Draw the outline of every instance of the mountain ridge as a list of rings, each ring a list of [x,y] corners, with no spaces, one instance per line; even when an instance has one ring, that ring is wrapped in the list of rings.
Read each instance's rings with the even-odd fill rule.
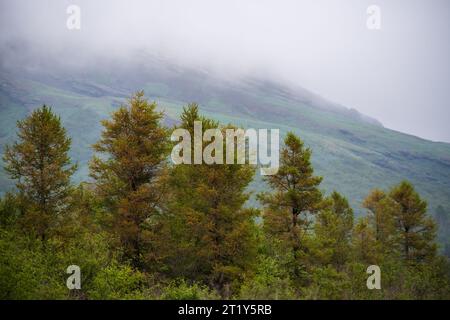
[[[121,65],[117,69],[101,67],[88,70],[56,70],[41,68],[30,68],[3,64],[0,77],[0,112],[1,118],[0,149],[15,139],[15,121],[24,117],[33,109],[45,104],[52,106],[61,117],[73,139],[72,157],[81,164],[76,176],[77,181],[86,179],[88,173],[87,164],[92,154],[90,147],[100,136],[101,129],[100,120],[105,118],[136,90],[144,90],[147,97],[157,102],[166,115],[166,123],[170,125],[176,122],[183,105],[192,102],[198,102],[203,113],[224,123],[233,123],[244,127],[265,128],[280,128],[282,136],[288,131],[293,131],[300,135],[313,150],[313,163],[318,174],[324,175],[323,190],[329,192],[336,189],[349,198],[357,213],[362,213],[361,201],[371,188],[387,188],[403,179],[411,180],[429,202],[431,211],[440,205],[450,209],[450,144],[431,141],[385,128],[377,121],[352,110],[330,102],[302,88],[297,90],[270,81],[251,79],[232,81],[216,78],[204,72],[180,68],[160,65],[150,67]],[[4,192],[13,186],[2,171],[0,178],[0,191]],[[265,188],[258,177],[252,187],[255,192]]]

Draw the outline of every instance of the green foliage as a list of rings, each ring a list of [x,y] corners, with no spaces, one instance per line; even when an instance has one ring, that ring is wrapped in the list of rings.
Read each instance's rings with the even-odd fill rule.
[[[0,226],[5,228],[13,226],[18,220],[22,213],[20,209],[20,202],[17,196],[11,193],[6,193],[3,198],[0,198]]]
[[[260,256],[258,260],[257,266],[255,271],[255,275],[247,277],[241,287],[240,292],[237,298],[240,299],[274,300],[283,299],[295,299],[296,297],[295,291],[291,280],[288,273],[286,271],[275,258],[268,256]]]
[[[325,267],[320,267],[312,269],[312,285],[305,289],[304,298],[317,300],[318,299],[346,299],[350,298],[347,295],[349,290],[350,282],[346,273],[339,272],[330,266]]]
[[[1,230],[0,235],[0,299],[61,299],[68,298],[68,291],[65,285],[64,272],[65,268],[58,268],[59,264],[55,264],[55,257],[54,252],[45,249],[42,242],[34,238],[23,236],[17,232]]]
[[[106,240],[103,236],[86,233],[78,235],[77,239],[66,239],[62,241],[58,239],[50,239],[44,242],[24,234],[18,230],[0,230],[0,284],[1,290],[0,294],[2,299],[54,299],[87,298],[86,292],[93,286],[92,282],[98,272],[107,267],[110,261]],[[82,271],[82,290],[74,295],[70,293],[66,286],[67,275],[66,270],[68,266],[73,264],[78,265]]]
[[[336,191],[325,197],[318,188],[323,178],[315,176],[310,151],[298,137],[290,133],[286,136],[278,174],[266,178],[273,191],[258,196],[265,208],[261,220],[259,210],[245,205],[250,196],[248,189],[256,169],[249,165],[167,165],[169,146],[167,129],[160,123],[161,115],[143,97],[143,93],[137,93],[108,120],[103,122],[105,129],[100,140],[93,148],[104,156],[94,157],[91,167],[93,182],[72,186],[69,179],[74,169],[67,155],[70,142],[58,118],[46,106],[19,123],[19,142],[6,149],[5,159],[10,172],[17,181],[17,191],[6,194],[0,199],[0,299],[173,299],[180,300],[232,298],[247,299],[450,299],[450,262],[436,251],[436,224],[427,213],[427,205],[411,183],[404,181],[387,191],[374,189],[363,202],[368,214],[354,222],[354,213],[347,199]],[[223,131],[233,126],[224,126],[199,114],[198,105],[191,104],[182,112],[180,127],[192,132],[194,121],[202,121],[203,129],[216,128]],[[381,272],[381,290],[369,290],[366,285],[368,265],[379,265]],[[69,290],[66,286],[68,265],[78,265],[81,270],[81,289]],[[435,217],[445,226],[447,215],[440,207]]]
[[[311,216],[317,213],[323,206],[322,194],[318,187],[323,178],[315,176],[311,161],[311,148],[304,148],[304,142],[292,133],[288,133],[284,141],[285,146],[281,149],[280,160],[280,166],[277,174],[269,176],[265,179],[273,189],[274,193],[262,193],[257,196],[265,207],[264,216],[264,227],[266,232],[280,240],[285,244],[284,249],[292,252],[294,260],[291,264],[293,275],[297,280],[302,279],[307,262],[306,256],[310,227],[312,223]]]
[[[95,276],[92,282],[92,289],[88,290],[87,294],[90,299],[99,300],[135,299],[142,299],[144,298],[143,294],[146,277],[138,271],[133,270],[130,266],[124,265],[119,265],[115,263],[108,266],[98,272]]]
[[[168,285],[163,288],[160,298],[168,300],[206,300],[219,299],[219,296],[208,288],[207,286],[196,283],[190,284],[184,279],[178,279],[171,281]]]
[[[180,164],[171,168],[169,178],[170,194],[167,206],[167,215],[161,218],[161,223],[156,241],[161,244],[160,255],[154,259],[162,262],[165,273],[172,277],[183,277],[190,280],[208,284],[220,292],[222,296],[229,296],[235,289],[236,281],[240,281],[244,275],[251,267],[254,261],[255,251],[254,231],[255,227],[254,219],[258,211],[243,207],[250,195],[245,191],[253,177],[254,169],[251,165],[223,164],[198,164],[194,165]],[[194,121],[201,121],[203,130],[210,128],[217,128],[220,124],[199,115],[197,105],[193,104],[185,108],[181,118],[180,127],[193,133]]]
[[[401,248],[404,258],[413,262],[419,262],[425,259],[433,258],[436,251],[436,245],[434,241],[436,236],[436,227],[435,223],[431,217],[427,215],[427,203],[421,199],[419,194],[415,190],[412,184],[405,180],[391,190],[389,195],[395,202],[398,206],[398,209],[394,211],[394,217],[399,236],[398,241]]]
[[[66,130],[61,124],[60,118],[54,114],[50,108],[45,105],[41,108],[36,110],[23,121],[18,121],[18,141],[11,146],[6,146],[4,155],[5,169],[16,182],[16,186],[20,193],[20,197],[25,210],[23,217],[23,223],[27,226],[28,230],[45,239],[58,214],[64,211],[67,197],[70,192],[70,179],[77,167],[71,163],[68,153],[70,148],[71,139],[66,136]]]
[[[169,149],[168,131],[161,124],[162,114],[155,111],[156,104],[150,104],[144,97],[144,92],[137,92],[129,101],[127,106],[122,106],[112,114],[112,119],[102,121],[104,128],[100,141],[93,146],[94,150],[105,155],[106,159],[95,156],[90,163],[91,175],[96,183],[96,191],[112,217],[111,226],[118,238],[120,246],[124,254],[124,259],[130,260],[134,267],[143,268],[144,251],[149,248],[149,240],[153,231],[149,226],[149,221],[160,212],[160,208],[165,191],[164,180],[165,164]]]
[[[328,200],[326,200],[325,206],[317,216],[315,227],[315,238],[311,245],[312,254],[316,256],[317,262],[322,265],[333,265],[336,269],[340,270],[350,258],[351,248],[351,239],[353,227],[353,211],[350,207],[346,198],[334,191]]]

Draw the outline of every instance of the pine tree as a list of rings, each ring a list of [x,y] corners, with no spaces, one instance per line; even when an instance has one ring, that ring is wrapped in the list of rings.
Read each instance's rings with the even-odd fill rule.
[[[108,211],[112,213],[112,227],[114,232],[118,237],[126,259],[131,260],[134,266],[142,268],[145,254],[150,245],[152,218],[161,213],[161,207],[165,191],[164,176],[166,161],[170,148],[167,129],[161,125],[163,114],[156,111],[156,104],[147,102],[142,91],[132,96],[127,105],[123,105],[112,114],[112,119],[103,121],[104,130],[100,141],[93,146],[95,151],[104,154],[102,158],[95,156],[90,163],[91,175],[95,180],[97,192],[102,199]]]
[[[35,110],[29,117],[17,123],[19,141],[10,146],[6,146],[4,160],[6,164],[5,169],[9,174],[11,178],[17,180],[16,186],[20,193],[24,209],[23,223],[26,228],[45,240],[50,230],[57,222],[58,215],[63,213],[66,206],[65,201],[71,190],[70,178],[76,169],[76,165],[72,165],[68,153],[70,148],[71,140],[67,135],[59,117],[52,112],[51,107],[44,106]]]
[[[378,259],[380,261],[382,256],[388,254],[395,253],[398,249],[396,246],[398,234],[397,234],[395,226],[395,212],[399,210],[399,208],[393,199],[383,191],[379,189],[375,189],[363,200],[363,207],[368,210],[368,222],[373,231],[374,241],[371,245],[377,253]]]
[[[311,148],[305,148],[303,141],[292,133],[288,133],[284,141],[285,145],[281,151],[280,156],[280,166],[277,174],[265,178],[269,185],[274,191],[273,193],[262,193],[258,195],[258,198],[265,207],[264,214],[264,228],[269,237],[276,237],[284,248],[291,251],[294,259],[292,268],[293,268],[294,277],[299,277],[305,261],[304,256],[307,249],[307,243],[312,224],[311,217],[321,209],[323,204],[322,198],[322,194],[318,187],[322,180],[322,177],[314,176],[314,171],[311,162]]]
[[[354,254],[355,260],[368,264],[379,264],[380,261],[379,256],[379,248],[374,229],[368,217],[364,216],[365,217],[360,217],[354,227],[352,239],[352,243]]]
[[[315,227],[315,238],[316,256],[320,257],[319,262],[323,265],[331,264],[336,270],[340,271],[343,267],[350,257],[353,225],[353,211],[349,204],[347,199],[335,191],[334,191],[326,201],[325,208],[321,210],[317,217]]]
[[[206,164],[180,164],[173,166],[170,176],[171,198],[167,223],[161,230],[171,230],[161,232],[161,240],[168,245],[164,259],[169,267],[169,274],[175,276],[182,276],[189,279],[203,282],[215,289],[224,297],[229,297],[233,289],[233,283],[244,276],[254,261],[254,218],[257,211],[250,209],[242,207],[250,195],[245,191],[254,174],[254,169],[251,165],[228,164]],[[201,121],[203,130],[215,128],[220,128],[218,123],[199,115],[197,104],[190,104],[182,113],[180,127],[190,131],[193,138],[194,121]],[[164,234],[171,238],[165,240]],[[224,136],[225,127],[221,129]]]
[[[390,190],[389,196],[396,203],[398,208],[395,212],[395,222],[397,231],[399,236],[398,241],[405,260],[411,262],[419,262],[429,258],[434,258],[436,251],[436,245],[434,241],[436,236],[436,226],[432,218],[427,215],[427,202],[421,199],[419,194],[415,190],[413,185],[406,181],[404,181]]]

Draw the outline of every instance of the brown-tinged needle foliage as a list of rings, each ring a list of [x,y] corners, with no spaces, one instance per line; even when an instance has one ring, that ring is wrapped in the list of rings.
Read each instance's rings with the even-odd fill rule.
[[[280,166],[277,174],[264,177],[268,188],[257,196],[259,207],[250,207],[248,187],[254,178],[256,166],[245,164],[174,164],[169,159],[174,142],[170,141],[171,130],[163,125],[163,114],[138,91],[102,123],[103,131],[93,148],[95,154],[90,163],[90,179],[75,185],[70,179],[76,168],[69,156],[71,142],[58,116],[48,107],[38,108],[18,124],[17,142],[4,149],[5,169],[16,183],[16,188],[0,198],[0,299],[359,299],[450,299],[450,265],[436,242],[437,224],[431,217],[425,201],[411,183],[402,181],[386,190],[375,188],[360,205],[367,211],[363,217],[356,217],[346,197],[337,190],[328,195],[321,187],[322,177],[315,175],[311,149],[293,132],[285,136],[280,154]],[[176,127],[185,129],[194,137],[194,121],[202,122],[202,130],[215,129],[225,137],[225,130],[236,127],[221,124],[200,114],[198,105],[190,104],[184,108]],[[69,290],[66,286],[66,267],[74,264],[80,266],[82,277],[81,290]],[[366,269],[371,265],[378,265],[381,271],[381,289],[368,290]],[[446,210],[441,207],[437,215],[441,229],[449,225]],[[228,145],[222,144],[224,155]],[[203,148],[211,142],[202,141]]]

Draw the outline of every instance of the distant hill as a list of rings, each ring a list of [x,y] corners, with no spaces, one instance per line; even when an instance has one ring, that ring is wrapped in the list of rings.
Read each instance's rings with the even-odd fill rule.
[[[76,175],[76,180],[87,179],[87,163],[93,153],[89,146],[99,138],[101,130],[100,120],[105,118],[135,91],[143,89],[149,98],[156,101],[166,115],[166,122],[170,125],[176,122],[182,106],[190,102],[198,102],[203,113],[222,122],[256,128],[280,128],[282,134],[289,130],[296,132],[313,149],[313,163],[317,173],[324,176],[322,187],[327,193],[335,189],[348,196],[357,213],[362,213],[361,200],[374,187],[386,188],[404,179],[410,180],[428,201],[432,212],[440,205],[449,211],[450,207],[450,144],[433,142],[384,128],[379,122],[355,111],[332,103],[300,87],[294,88],[259,79],[241,79],[234,81],[219,78],[202,71],[185,69],[151,58],[141,57],[142,63],[130,65],[101,63],[92,68],[67,70],[59,68],[2,65],[0,72],[0,150],[15,138],[16,121],[26,116],[31,110],[44,104],[50,105],[61,117],[73,140],[72,157],[79,162],[80,168]],[[13,186],[1,170],[0,179],[0,191],[4,192]],[[252,185],[256,191],[265,187],[259,178]]]

